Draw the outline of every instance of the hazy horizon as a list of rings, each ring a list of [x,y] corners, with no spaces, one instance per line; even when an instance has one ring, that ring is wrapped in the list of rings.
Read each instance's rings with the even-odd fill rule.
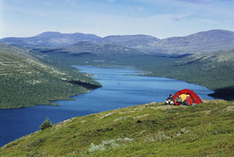
[[[102,0],[98,1],[92,0],[62,0],[58,1],[54,0],[43,0],[39,1],[25,0],[20,0],[16,1],[12,0],[0,0],[0,38],[11,37],[29,37],[37,35],[41,33],[49,31],[65,33],[75,33],[94,34],[103,37],[111,35],[127,35],[144,34],[153,36],[161,39],[169,37],[180,36],[185,36],[199,32],[217,29],[234,31],[234,0],[157,0]]]
[[[155,37],[159,39],[163,39],[175,37],[183,37],[198,33],[200,32],[196,32],[195,32],[191,34],[184,35],[178,36],[171,36],[164,38],[159,38],[155,36],[148,34],[111,34],[106,36],[102,36],[95,34],[91,33],[75,32],[67,32],[51,31],[43,31],[45,32],[41,32],[41,33],[30,36],[15,36],[3,37],[6,38],[12,38],[10,37],[22,38],[20,37],[24,38],[37,36],[43,33],[54,33],[69,34],[73,34],[77,33],[86,34],[90,34],[95,35],[102,38],[109,36],[122,35],[146,35]],[[213,29],[216,30],[229,31],[231,30]],[[206,30],[204,31],[199,31],[201,32],[212,31],[214,30]],[[234,31],[230,31],[232,32],[234,32]],[[4,39],[2,38],[0,38],[0,39]]]

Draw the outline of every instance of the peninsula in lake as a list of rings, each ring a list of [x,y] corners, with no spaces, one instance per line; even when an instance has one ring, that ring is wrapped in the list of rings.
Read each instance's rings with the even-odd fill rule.
[[[4,122],[11,121],[10,115],[21,115],[18,117],[29,117],[24,126],[19,128],[30,128],[36,131],[41,120],[46,118],[37,115],[48,115],[57,123],[52,126],[48,118],[44,123],[50,123],[48,127],[24,137],[14,141],[10,141],[25,135],[28,130],[23,130],[19,133],[17,126],[21,126],[21,122],[3,124],[4,128],[15,128],[13,129],[4,129],[2,136],[4,140],[0,155],[5,156],[51,155],[60,156],[72,155],[85,156],[89,155],[94,156],[137,155],[135,148],[145,155],[161,155],[154,151],[160,144],[161,154],[184,156],[182,155],[199,156],[205,154],[229,156],[233,153],[232,149],[233,143],[233,102],[229,101],[234,99],[234,59],[233,32],[222,30],[212,30],[205,32],[201,32],[184,37],[174,37],[162,39],[146,35],[115,35],[102,38],[95,35],[78,33],[66,34],[55,32],[46,32],[34,37],[22,38],[7,38],[1,39],[0,50],[0,71],[1,85],[0,94],[1,100],[0,105],[1,109],[18,108],[40,105],[56,105],[60,104],[57,100],[74,100],[83,102],[77,104],[77,109],[72,110],[68,105],[68,109],[57,108],[50,111],[45,107],[19,111],[15,110],[5,110],[7,114],[2,114]],[[210,96],[225,100],[203,100],[203,103],[195,106],[166,106],[162,103],[152,103],[136,106],[138,103],[126,97],[125,93],[138,92],[133,90],[124,91],[121,99],[112,98],[113,102],[105,104],[106,110],[110,107],[114,109],[121,107],[129,107],[96,114],[91,113],[101,112],[95,108],[103,108],[96,102],[83,101],[78,97],[69,97],[79,94],[89,92],[102,86],[99,81],[94,79],[92,74],[83,73],[73,66],[78,65],[110,67],[132,67],[141,71],[140,75],[165,77],[160,80],[164,83],[167,77],[202,85],[214,91]],[[114,79],[111,73],[109,80],[119,88],[122,82]],[[72,118],[71,115],[87,115],[87,116]],[[125,98],[128,102],[127,106],[121,100]],[[137,83],[130,87],[136,90]],[[106,91],[107,100],[110,88]],[[154,90],[147,95],[156,94]],[[144,93],[140,88],[140,96]],[[16,132],[14,137],[9,134]],[[178,150],[171,153],[171,149]],[[218,146],[223,142],[222,148]],[[68,116],[67,120],[61,119]],[[102,79],[108,76],[104,74]],[[37,117],[31,119],[32,115]],[[160,101],[163,101],[162,94]],[[9,135],[9,139],[4,138]],[[47,146],[52,144],[52,148]]]
[[[1,108],[14,108],[30,106],[38,104],[53,104],[49,101],[54,100],[70,99],[69,96],[90,91],[101,86],[101,85],[83,74],[76,71],[71,65],[87,65],[110,66],[131,66],[143,71],[150,76],[160,76],[182,80],[202,85],[216,92],[211,95],[217,98],[221,98],[227,100],[233,100],[234,79],[234,61],[234,32],[225,30],[210,30],[189,35],[182,37],[173,37],[162,39],[147,35],[115,35],[103,37],[103,38],[93,34],[73,33],[45,32],[33,37],[13,37],[0,39],[1,44],[0,49],[1,56],[0,60],[1,94],[2,99],[0,104]]]

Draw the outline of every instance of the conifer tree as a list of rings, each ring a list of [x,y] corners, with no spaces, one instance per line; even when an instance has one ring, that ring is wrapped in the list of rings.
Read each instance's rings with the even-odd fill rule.
[[[46,129],[47,128],[52,127],[52,123],[49,119],[48,117],[41,125],[39,128],[42,130]]]

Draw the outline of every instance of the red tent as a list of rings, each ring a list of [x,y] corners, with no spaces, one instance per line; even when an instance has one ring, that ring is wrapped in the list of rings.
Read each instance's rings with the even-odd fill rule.
[[[185,99],[183,95],[190,95],[190,96],[192,99],[192,103],[194,103],[198,104],[202,103],[202,101],[198,95],[193,91],[188,89],[184,89],[182,90],[181,90],[174,94],[173,99],[175,104],[177,105],[179,104],[175,103],[176,98],[180,95],[182,98],[183,99]]]

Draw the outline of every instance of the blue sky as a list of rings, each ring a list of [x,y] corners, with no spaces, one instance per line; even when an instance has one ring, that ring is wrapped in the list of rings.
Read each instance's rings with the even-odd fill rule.
[[[201,31],[205,31],[213,29],[221,29],[234,31],[234,0],[0,0],[0,38],[9,37],[26,37],[36,35],[46,31],[58,31],[64,33],[72,33],[76,32],[96,34],[103,37],[108,35],[139,34],[145,34],[154,36],[160,38],[165,38],[175,36],[183,36],[195,33]]]

